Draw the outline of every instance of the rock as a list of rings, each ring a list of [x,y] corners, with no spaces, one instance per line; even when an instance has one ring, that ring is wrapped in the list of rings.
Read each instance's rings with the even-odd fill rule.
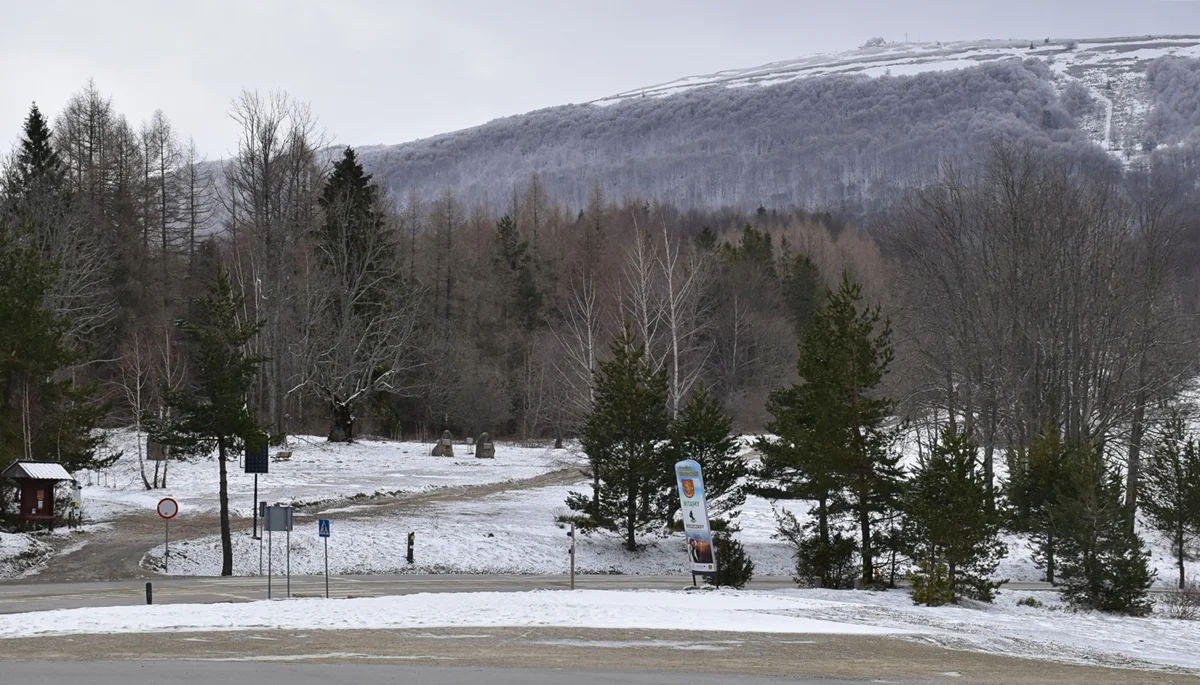
[[[454,457],[453,446],[453,441],[450,432],[446,430],[434,446],[431,455],[437,457]]]
[[[481,434],[476,447],[476,458],[485,459],[495,459],[495,446],[487,432]]]

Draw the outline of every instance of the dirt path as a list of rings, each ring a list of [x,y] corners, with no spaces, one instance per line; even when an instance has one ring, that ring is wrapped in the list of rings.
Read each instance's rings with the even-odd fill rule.
[[[154,514],[140,514],[115,520],[112,527],[88,534],[81,540],[87,543],[70,554],[54,556],[42,571],[34,575],[9,582],[30,583],[123,580],[157,577],[156,573],[141,568],[140,563],[145,554],[162,543],[165,534],[163,521]],[[302,509],[297,514],[304,517],[316,517],[325,511],[354,505],[356,518],[393,515],[411,511],[433,504],[480,498],[504,492],[576,483],[582,479],[578,467],[549,472],[532,478],[476,486],[450,487],[414,493],[335,500]],[[171,541],[190,540],[218,533],[220,526],[219,517],[211,513],[172,520],[170,531]],[[251,519],[235,517],[231,523],[235,531],[250,527]],[[77,544],[81,539],[69,539],[66,544]]]
[[[499,628],[435,629],[418,630],[272,631],[54,636],[4,640],[0,660],[99,660],[184,659],[394,663],[463,666],[571,668],[739,674],[849,679],[879,682],[970,685],[1147,685],[1200,683],[1196,675],[1081,666],[946,649],[906,639],[831,635],[723,633],[704,631],[605,630],[578,628]]]

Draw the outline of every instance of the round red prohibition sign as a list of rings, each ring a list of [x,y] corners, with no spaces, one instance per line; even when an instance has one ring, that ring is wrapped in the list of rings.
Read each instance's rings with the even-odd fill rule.
[[[169,497],[161,499],[157,506],[157,514],[164,519],[169,520],[173,518],[177,515],[179,510],[178,503],[172,498]]]

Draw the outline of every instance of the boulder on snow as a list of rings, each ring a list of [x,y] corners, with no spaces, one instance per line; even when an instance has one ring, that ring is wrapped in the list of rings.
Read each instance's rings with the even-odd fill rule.
[[[476,458],[485,459],[495,459],[495,446],[487,432],[483,432],[479,438],[476,449]]]
[[[435,457],[453,457],[453,441],[450,433],[447,429],[443,433],[441,438],[434,445],[431,455]]]

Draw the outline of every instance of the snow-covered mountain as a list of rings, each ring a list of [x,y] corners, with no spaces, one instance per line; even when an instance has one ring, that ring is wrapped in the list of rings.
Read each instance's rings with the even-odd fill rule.
[[[631,90],[594,101],[598,105],[613,104],[641,97],[664,97],[711,86],[734,88],[761,87],[832,75],[901,76],[966,69],[1005,61],[1039,59],[1054,72],[1053,84],[1061,91],[1074,83],[1082,84],[1104,106],[1081,122],[1094,141],[1112,151],[1120,151],[1119,143],[1144,126],[1151,94],[1146,72],[1149,63],[1165,56],[1200,58],[1200,36],[1181,35],[1071,40],[1021,40],[942,43],[902,43],[878,45],[840,53],[819,54],[750,68],[729,70]]]
[[[588,103],[554,107],[423,140],[359,150],[368,167],[402,196],[411,190],[430,198],[449,187],[467,202],[502,207],[513,187],[537,171],[549,192],[580,208],[596,183],[611,196],[635,195],[672,201],[683,206],[758,206],[863,207],[889,199],[925,179],[943,162],[974,159],[983,145],[998,137],[1024,139],[1079,157],[1133,163],[1155,147],[1188,142],[1200,128],[1200,35],[1077,40],[1053,39],[882,45],[687,78],[628,91]]]

